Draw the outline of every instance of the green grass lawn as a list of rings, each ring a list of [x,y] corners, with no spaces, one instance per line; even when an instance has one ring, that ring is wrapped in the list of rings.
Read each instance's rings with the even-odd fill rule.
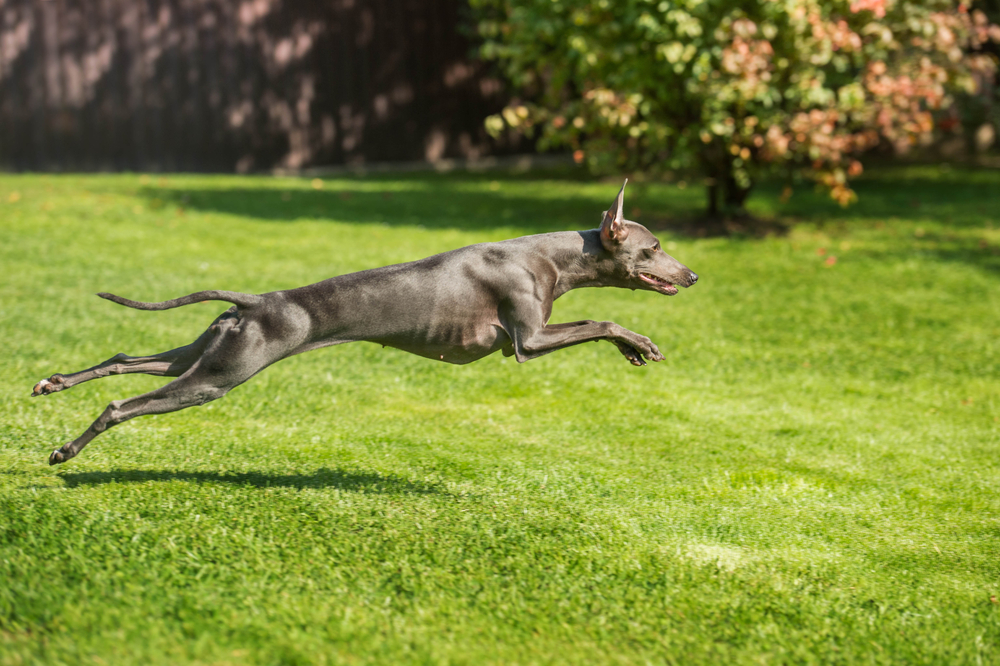
[[[141,300],[162,300],[209,287],[261,293],[481,242],[540,232],[595,227],[620,183],[593,184],[568,175],[398,175],[324,181],[216,176],[0,176],[0,664],[550,664],[1000,663],[1000,172],[908,167],[877,171],[858,184],[861,203],[844,211],[810,191],[781,204],[778,187],[761,189],[753,203],[758,214],[800,222],[783,238],[692,238],[663,229],[664,220],[691,213],[704,199],[698,188],[640,185],[626,192],[626,212],[659,230],[665,249],[702,276],[698,284],[674,297],[612,289],[575,290],[557,302],[552,322],[608,318],[654,339],[668,360],[634,369],[610,343],[585,344],[521,365],[498,354],[472,365],[456,367],[359,342],[287,359],[215,403],[168,415],[137,419],[109,431],[64,466],[49,468],[48,453],[79,434],[111,400],[146,392],[165,380],[137,375],[94,381],[53,396],[29,398],[33,383],[53,373],[79,370],[114,355],[158,352],[192,341],[226,305],[212,302],[161,313],[126,309],[93,296],[102,290]]]

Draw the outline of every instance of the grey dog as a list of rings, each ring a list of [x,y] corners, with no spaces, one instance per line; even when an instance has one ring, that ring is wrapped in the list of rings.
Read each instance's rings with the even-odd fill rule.
[[[144,310],[166,310],[210,299],[234,304],[191,344],[158,354],[136,357],[119,354],[91,368],[71,374],[56,374],[34,386],[32,396],[54,393],[92,379],[133,372],[177,378],[169,383],[143,395],[112,402],[79,437],[51,453],[48,462],[53,465],[70,460],[104,430],[137,416],[166,413],[215,400],[275,362],[303,352],[347,342],[368,341],[454,364],[468,364],[500,350],[522,362],[586,341],[610,340],[634,366],[665,359],[652,340],[612,322],[580,321],[548,325],[554,300],[572,289],[583,287],[614,287],[649,290],[668,295],[695,284],[699,277],[662,250],[659,242],[644,226],[623,218],[624,185],[597,230],[549,233],[469,246],[416,261],[343,275],[300,288],[257,295],[211,290],[157,303],[138,302],[103,292],[98,296],[126,306]]]

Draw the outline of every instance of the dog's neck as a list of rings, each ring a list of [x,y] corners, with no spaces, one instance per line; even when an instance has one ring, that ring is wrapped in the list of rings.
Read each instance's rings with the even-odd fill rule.
[[[583,287],[593,287],[612,286],[623,287],[627,286],[625,274],[621,266],[616,263],[612,254],[606,250],[601,242],[599,229],[566,234],[566,242],[557,244],[549,253],[549,257],[558,272],[553,298],[557,298],[570,290]]]

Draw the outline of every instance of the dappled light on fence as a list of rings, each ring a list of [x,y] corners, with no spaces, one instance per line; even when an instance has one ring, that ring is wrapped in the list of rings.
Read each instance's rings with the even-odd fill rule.
[[[272,0],[168,0],[148,3],[124,0],[37,2],[33,0],[8,0],[0,4],[0,168],[46,170],[203,170],[246,171],[397,160],[437,160],[448,157],[475,158],[498,148],[482,130],[482,119],[502,106],[502,85],[469,58],[470,47],[462,34],[459,1],[424,3],[417,0],[330,0],[290,5]]]

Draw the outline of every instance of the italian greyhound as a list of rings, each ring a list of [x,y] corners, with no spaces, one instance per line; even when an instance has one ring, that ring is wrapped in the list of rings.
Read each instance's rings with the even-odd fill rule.
[[[468,364],[500,350],[520,363],[585,341],[611,341],[633,366],[665,359],[652,340],[612,322],[581,321],[548,325],[554,300],[572,289],[583,287],[613,287],[648,290],[671,296],[698,281],[698,276],[665,252],[656,238],[644,226],[623,218],[624,184],[612,206],[604,213],[599,229],[549,233],[469,246],[415,261],[338,276],[304,287],[256,295],[212,289],[157,303],[138,302],[107,293],[98,296],[140,310],[165,310],[211,299],[234,304],[191,344],[155,355],[134,357],[121,353],[91,368],[71,374],[55,374],[34,386],[32,396],[51,394],[96,378],[133,372],[177,378],[146,394],[112,402],[80,436],[53,452],[48,459],[51,466],[73,458],[100,433],[133,417],[171,412],[215,400],[277,361],[311,350],[349,342],[369,341],[453,364]]]

